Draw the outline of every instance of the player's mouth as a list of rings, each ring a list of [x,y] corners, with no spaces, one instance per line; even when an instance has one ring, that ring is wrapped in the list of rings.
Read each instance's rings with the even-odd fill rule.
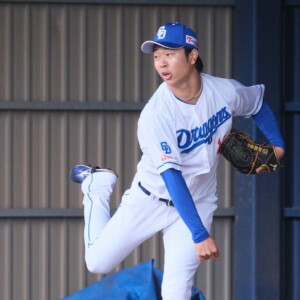
[[[170,80],[172,77],[171,73],[167,72],[161,72],[161,76],[164,81]]]

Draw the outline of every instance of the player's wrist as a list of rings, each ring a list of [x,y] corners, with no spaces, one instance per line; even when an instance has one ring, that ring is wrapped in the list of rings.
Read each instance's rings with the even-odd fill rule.
[[[210,236],[206,229],[204,227],[204,231],[203,229],[200,233],[194,234],[193,233],[192,238],[195,244],[202,242],[209,238]]]
[[[284,156],[285,150],[284,148],[278,146],[274,146],[274,150],[276,154],[276,156],[279,160]]]

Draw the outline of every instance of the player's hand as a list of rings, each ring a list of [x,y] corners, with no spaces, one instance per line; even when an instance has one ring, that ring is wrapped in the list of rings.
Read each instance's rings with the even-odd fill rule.
[[[217,246],[213,238],[209,237],[209,238],[199,243],[195,244],[195,247],[196,253],[200,260],[202,262],[206,260],[210,260],[215,261],[216,259],[219,255],[219,251]]]
[[[279,161],[281,160],[284,155],[285,151],[283,148],[276,146],[275,145],[274,150],[276,155]],[[263,167],[262,166],[258,168],[257,167],[256,172],[257,174],[264,173],[265,171]]]

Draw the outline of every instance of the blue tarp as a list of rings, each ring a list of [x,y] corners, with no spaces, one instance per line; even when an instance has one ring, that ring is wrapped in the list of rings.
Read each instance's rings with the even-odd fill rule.
[[[109,275],[95,283],[75,293],[64,298],[64,300],[142,300],[161,300],[161,294],[162,272],[154,267],[154,259],[146,262]],[[206,300],[199,289],[193,288],[192,293],[192,300]]]

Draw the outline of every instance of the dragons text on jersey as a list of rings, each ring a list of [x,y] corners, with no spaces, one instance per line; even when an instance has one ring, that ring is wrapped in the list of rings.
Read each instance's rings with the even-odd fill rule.
[[[177,131],[178,146],[181,150],[181,153],[188,153],[194,149],[205,143],[211,144],[213,136],[216,133],[217,129],[229,119],[231,118],[231,114],[226,110],[226,106],[219,111],[208,119],[208,121],[203,123],[203,124],[190,130],[185,129],[181,129]]]

